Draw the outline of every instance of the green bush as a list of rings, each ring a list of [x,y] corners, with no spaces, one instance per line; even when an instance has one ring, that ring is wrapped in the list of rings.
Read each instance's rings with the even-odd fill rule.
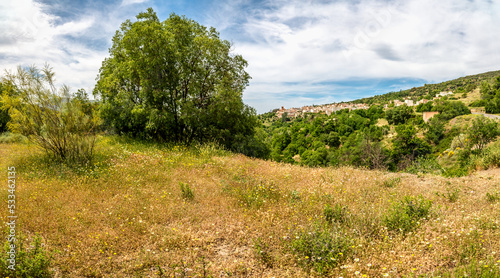
[[[488,202],[492,202],[492,203],[500,200],[500,193],[498,192],[494,192],[490,194],[488,191],[486,194],[486,198]]]
[[[470,141],[470,146],[475,147],[479,150],[481,150],[490,142],[496,139],[500,133],[499,126],[498,128],[498,123],[493,120],[481,115],[473,120],[473,124],[468,128],[467,133],[467,137]]]
[[[459,196],[460,190],[456,188],[450,188],[452,187],[448,188],[447,187],[446,193],[440,193],[442,194],[437,193],[438,196],[441,196],[445,198],[450,202],[455,202],[457,201]]]
[[[431,201],[426,199],[421,196],[416,197],[410,196],[405,196],[402,201],[393,205],[393,206],[386,216],[384,217],[383,221],[388,229],[394,231],[398,231],[404,234],[413,231],[420,225],[420,221],[425,219],[429,216],[432,203]]]
[[[500,146],[497,144],[493,144],[485,149],[483,152],[482,157],[483,165],[486,169],[494,167],[500,167]]]
[[[0,143],[26,143],[28,142],[28,138],[20,134],[8,132],[5,132],[0,135]]]
[[[342,206],[339,204],[335,204],[333,208],[328,205],[326,206],[323,212],[326,221],[331,224],[335,222],[339,223],[343,223],[346,222],[348,214],[347,207]]]
[[[437,111],[441,113],[440,114],[436,116],[436,117],[446,121],[461,115],[471,114],[471,113],[470,109],[466,107],[464,103],[460,101],[454,101],[442,100],[437,102],[435,106],[433,107],[433,111]]]
[[[414,111],[413,113],[413,108],[406,105],[402,105],[392,109],[388,109],[386,112],[386,118],[389,124],[394,125],[404,124],[411,118],[415,116]]]
[[[388,188],[392,188],[397,186],[401,182],[401,178],[399,177],[391,177],[383,181],[382,186]]]
[[[291,242],[291,248],[294,253],[299,264],[305,268],[309,269],[311,268],[321,274],[327,273],[332,269],[349,258],[353,253],[353,240],[340,232],[335,230],[330,230],[326,228],[317,227],[315,230],[308,232],[304,231],[297,234]]]
[[[484,107],[487,103],[487,101],[483,99],[482,100],[478,100],[474,101],[468,105],[471,107]]]
[[[443,174],[444,177],[460,177],[467,176],[469,173],[469,169],[466,167],[455,166],[453,167],[444,169]]]
[[[420,157],[422,158],[418,158],[405,170],[409,173],[416,174],[422,173],[427,174],[425,173],[436,174],[441,174],[443,170],[442,168],[436,160],[436,159],[432,158],[428,158]]]
[[[187,183],[180,182],[179,185],[180,183],[181,196],[182,198],[190,201],[194,199],[194,193],[192,189],[191,189]]]
[[[290,194],[291,202],[300,202],[301,199],[300,192],[296,190],[292,190]]]
[[[33,277],[41,278],[52,277],[53,273],[50,269],[53,254],[46,251],[43,246],[41,237],[37,236],[32,240],[30,248],[25,248],[25,239],[22,235],[18,235],[16,239],[17,244],[15,250],[15,265],[14,270],[9,269],[10,264],[9,259],[10,244],[8,241],[5,241],[4,248],[4,252],[2,252],[0,260],[0,276],[14,278],[20,277],[24,278]]]

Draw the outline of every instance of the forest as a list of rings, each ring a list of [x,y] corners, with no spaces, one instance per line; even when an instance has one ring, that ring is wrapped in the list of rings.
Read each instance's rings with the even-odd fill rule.
[[[482,165],[484,158],[489,163],[496,163],[491,156],[496,154],[496,145],[485,149],[486,145],[495,140],[499,134],[498,125],[495,121],[481,115],[471,115],[471,108],[484,104],[486,113],[496,113],[496,103],[500,98],[500,76],[488,73],[468,78],[415,88],[400,94],[391,93],[364,101],[380,101],[371,105],[369,109],[343,110],[327,115],[323,113],[305,113],[298,117],[290,118],[285,115],[278,119],[273,111],[259,116],[262,124],[257,134],[266,147],[258,155],[277,161],[310,166],[335,166],[348,165],[370,169],[381,169],[393,171],[430,172],[453,176],[466,175],[472,170]],[[428,99],[429,101],[413,107],[405,105],[395,107],[392,100],[408,96],[408,92],[418,92],[412,96],[417,99]],[[475,90],[479,92],[479,98],[466,105],[462,100]],[[435,99],[436,91],[454,89],[453,95]],[[423,121],[422,112],[434,111],[439,113],[427,122]],[[477,86],[477,80],[484,80]],[[487,168],[491,165],[483,165]]]

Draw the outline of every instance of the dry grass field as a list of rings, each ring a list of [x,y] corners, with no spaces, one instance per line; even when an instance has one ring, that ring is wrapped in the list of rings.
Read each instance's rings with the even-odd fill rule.
[[[0,217],[7,222],[7,167],[16,166],[17,234],[30,246],[37,235],[41,238],[43,249],[52,254],[50,269],[55,277],[378,277],[500,277],[500,169],[481,171],[467,177],[457,178],[376,171],[350,168],[310,168],[253,159],[219,150],[209,145],[189,148],[160,146],[129,142],[110,137],[99,138],[96,165],[71,168],[54,163],[32,144],[0,144],[2,180]],[[2,238],[6,238],[8,230],[2,228]]]

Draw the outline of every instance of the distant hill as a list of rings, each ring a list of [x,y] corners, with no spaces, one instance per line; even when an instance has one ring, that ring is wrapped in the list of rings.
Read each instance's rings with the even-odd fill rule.
[[[455,93],[468,93],[472,91],[485,81],[491,83],[496,77],[500,75],[500,70],[498,71],[494,71],[462,77],[456,79],[435,84],[425,84],[424,86],[411,88],[412,89],[402,90],[398,92],[391,92],[381,95],[376,95],[371,97],[350,101],[352,103],[363,103],[370,104],[377,103],[382,104],[397,99],[401,99],[406,97],[410,97],[415,100],[426,98],[431,99],[440,92],[447,91],[452,91]]]

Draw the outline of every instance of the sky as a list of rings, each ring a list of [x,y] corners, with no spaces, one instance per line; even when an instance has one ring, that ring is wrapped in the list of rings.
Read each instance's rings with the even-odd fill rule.
[[[247,71],[252,78],[243,95],[243,101],[261,113],[283,106],[287,108],[347,101],[461,77],[500,69],[500,1],[488,0],[308,0],[237,0],[187,1],[124,0],[108,1],[82,0],[0,0],[0,70],[12,70],[19,66],[50,64],[55,70],[57,83],[69,85],[74,91],[81,88],[92,92],[102,62],[108,55],[114,33],[126,19],[134,20],[136,15],[151,6],[163,22],[172,13],[184,15],[206,26],[214,26],[220,33],[222,38],[233,43],[233,53],[242,55],[248,62]]]

